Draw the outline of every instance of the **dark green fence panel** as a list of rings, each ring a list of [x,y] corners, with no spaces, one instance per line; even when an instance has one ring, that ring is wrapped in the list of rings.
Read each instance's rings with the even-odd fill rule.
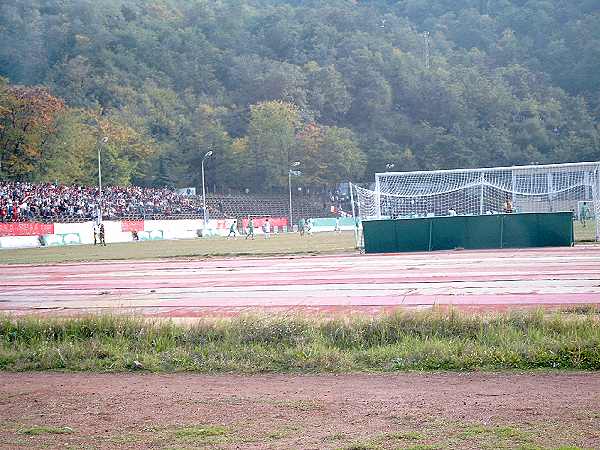
[[[544,237],[538,235],[538,225],[539,221],[538,214],[520,214],[508,215],[503,215],[503,248],[516,248],[539,247],[541,242],[543,242]]]
[[[540,246],[568,246],[572,245],[574,241],[573,221],[572,212],[561,212],[563,213],[543,214],[539,214],[538,229],[538,234],[543,237],[543,242],[540,243]]]
[[[504,215],[503,240],[503,247],[511,248],[530,247],[563,246],[568,246],[573,244],[573,228],[572,213],[568,212],[562,213],[529,213],[509,215]]]
[[[472,249],[499,248],[517,248],[555,246],[570,246],[573,242],[573,231],[572,212],[563,213],[535,213],[471,216],[438,217],[430,218],[367,221],[363,221],[363,230],[365,242],[366,253],[423,251],[432,250],[443,250],[459,248]]]
[[[432,228],[431,239],[431,250],[445,250],[459,248],[465,248],[467,240],[466,231],[467,217],[463,216],[455,216],[451,217],[430,218]]]
[[[363,221],[363,227],[365,251],[367,253],[377,253],[394,252],[399,251],[396,239],[396,225],[394,220],[376,220],[374,221]]]
[[[482,249],[497,248],[501,247],[502,231],[502,215],[483,215],[481,216],[470,216],[466,217],[466,242],[463,248],[474,249]]]
[[[430,229],[431,219],[423,218],[417,219],[403,219],[395,220],[396,240],[396,248],[392,251],[399,252],[399,251],[408,252],[426,251],[430,250],[429,246],[430,238]]]

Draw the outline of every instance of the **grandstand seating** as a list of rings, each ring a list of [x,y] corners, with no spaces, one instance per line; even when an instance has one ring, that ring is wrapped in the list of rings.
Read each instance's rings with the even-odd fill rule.
[[[98,207],[98,189],[94,187],[5,182],[0,182],[0,222],[24,222],[28,221],[51,222],[80,222],[94,220]],[[198,219],[203,217],[202,196],[182,196],[170,190],[130,187],[104,187],[102,194],[103,219],[125,220],[174,219]],[[207,198],[207,212],[210,219],[239,218],[251,216],[289,217],[289,198],[285,195],[229,195],[209,194]],[[296,196],[293,200],[293,210],[295,218],[322,217],[330,216],[328,201],[324,203],[317,197]]]
[[[213,194],[207,196],[207,209],[220,217],[235,218],[247,217],[249,215],[254,216],[289,217],[289,197],[278,195],[223,195]],[[319,217],[328,217],[331,215],[327,204],[323,204],[319,199],[315,199],[308,197],[297,197],[292,199],[292,206],[294,217],[300,218]]]

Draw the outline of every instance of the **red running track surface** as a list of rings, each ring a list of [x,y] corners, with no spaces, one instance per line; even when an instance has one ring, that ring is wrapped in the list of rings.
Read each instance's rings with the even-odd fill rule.
[[[47,265],[0,265],[0,311],[22,314],[34,312],[69,314],[84,312],[134,312],[152,316],[182,317],[204,315],[226,315],[257,310],[284,312],[300,310],[311,312],[377,312],[404,307],[430,307],[434,305],[452,305],[463,308],[493,309],[584,304],[600,304],[600,246],[578,246],[573,248],[437,252],[377,255],[356,255],[212,259],[202,260],[125,261]]]

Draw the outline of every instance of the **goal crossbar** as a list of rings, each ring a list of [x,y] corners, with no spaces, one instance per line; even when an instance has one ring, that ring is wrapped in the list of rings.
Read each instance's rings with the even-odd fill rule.
[[[571,163],[535,165],[506,166],[478,168],[452,169],[427,170],[400,172],[379,172],[375,174],[376,178],[380,175],[400,175],[404,176],[409,175],[414,175],[436,173],[450,174],[453,173],[486,172],[492,172],[516,170],[527,170],[534,169],[542,171],[544,170],[556,168],[560,169],[593,166],[600,167],[600,162],[578,162],[576,163]]]

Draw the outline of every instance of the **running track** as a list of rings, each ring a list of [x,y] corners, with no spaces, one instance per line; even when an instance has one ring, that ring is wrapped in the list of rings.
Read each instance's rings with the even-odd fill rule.
[[[283,312],[301,310],[310,312],[363,311],[374,313],[400,307],[430,307],[434,305],[455,305],[460,307],[486,309],[583,304],[600,304],[600,247],[579,246],[572,248],[441,252],[382,255],[357,255],[214,259],[200,260],[126,261],[47,265],[0,265],[0,310],[19,314],[38,312],[69,315],[89,311],[136,312],[147,315],[180,317],[204,315],[226,315],[255,310]]]

